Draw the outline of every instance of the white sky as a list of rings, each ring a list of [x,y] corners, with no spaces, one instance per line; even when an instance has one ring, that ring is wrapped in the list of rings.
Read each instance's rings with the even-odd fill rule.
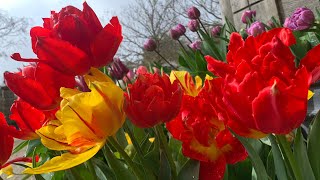
[[[85,0],[0,0],[0,9],[7,11],[10,16],[17,17],[23,17],[30,18],[30,27],[40,25],[42,25],[42,17],[50,17],[50,10],[59,11],[63,7],[68,5],[72,5],[82,10],[82,4]],[[123,7],[134,1],[132,0],[87,0],[87,2],[96,13],[101,20],[102,24],[104,25],[108,22],[112,15],[116,15],[121,16],[121,11]],[[1,57],[0,62],[0,86],[3,81],[3,71],[16,71],[18,67],[22,67],[22,63],[16,62],[9,58],[5,58]],[[31,38],[27,37],[26,46],[9,49],[13,52],[8,52],[9,55],[13,53],[17,52],[21,53],[22,57],[34,57],[31,47],[30,39]]]

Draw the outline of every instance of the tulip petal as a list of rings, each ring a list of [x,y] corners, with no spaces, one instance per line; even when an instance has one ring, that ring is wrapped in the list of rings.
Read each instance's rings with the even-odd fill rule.
[[[0,168],[1,170],[1,166],[8,160],[11,155],[11,154],[13,147],[14,141],[13,137],[9,135],[8,128],[7,130],[8,126],[6,120],[3,114],[1,112],[0,114],[0,150]]]
[[[317,47],[312,48],[300,62],[300,67],[303,66],[305,66],[307,69],[312,75],[312,84],[320,79],[320,53],[319,55],[320,49],[320,45],[315,46]]]
[[[57,156],[46,162],[42,165],[38,167],[34,168],[29,168],[25,169],[23,173],[28,174],[41,174],[59,171],[68,169],[81,164],[85,162],[91,158],[102,148],[105,143],[106,142],[101,142],[99,143],[98,143],[92,148],[84,152],[79,154],[65,153],[60,156]]]
[[[123,38],[122,35],[122,30],[121,26],[117,17],[113,17],[110,21],[110,23],[105,26],[102,31],[99,32],[95,38],[91,45],[91,51],[94,58],[95,59],[91,62],[91,66],[96,67],[100,67],[108,64],[112,61],[115,54],[116,53]]]
[[[224,62],[219,61],[212,57],[207,55],[205,58],[208,64],[207,66],[208,70],[214,74],[215,75],[219,76],[223,78],[227,75],[225,74],[233,74],[235,71],[235,69],[231,66],[228,64]]]
[[[223,156],[213,162],[200,162],[200,166],[199,177],[200,180],[221,180],[223,179],[226,168],[226,161],[224,157]]]
[[[37,53],[38,58],[43,62],[66,74],[73,75],[81,75],[86,73],[90,68],[90,61],[87,55],[83,51],[76,47],[71,45],[70,43],[62,40],[50,38],[38,38],[38,41],[36,45]]]
[[[95,13],[92,9],[87,3],[86,0],[83,4],[83,17],[86,21],[88,23],[88,27],[92,29],[90,30],[95,34],[99,33],[103,28],[98,18]]]
[[[16,95],[33,106],[39,109],[50,109],[57,105],[56,104],[53,100],[47,93],[45,89],[43,88],[42,84],[32,79],[26,78],[16,73],[5,72],[4,75],[4,79],[5,77],[6,84]]]

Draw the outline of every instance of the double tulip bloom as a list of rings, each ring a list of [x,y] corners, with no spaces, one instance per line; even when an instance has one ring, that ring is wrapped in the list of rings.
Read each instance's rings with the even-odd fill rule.
[[[224,122],[218,118],[217,110],[218,106],[215,102],[215,98],[221,94],[219,87],[221,86],[221,79],[217,79],[207,78],[203,87],[201,79],[196,76],[196,83],[194,83],[189,73],[185,72],[173,72],[171,75],[171,80],[177,79],[183,88],[184,94],[180,111],[178,115],[171,121],[165,124],[168,130],[174,138],[182,142],[182,153],[186,156],[200,161],[200,169],[199,178],[203,180],[222,179],[226,168],[226,164],[234,164],[246,158],[247,154],[244,148],[241,144],[229,131],[226,127]]]
[[[73,75],[82,75],[89,71],[90,67],[101,67],[112,62],[114,56],[123,38],[121,33],[122,31],[117,17],[113,17],[110,21],[110,23],[103,27],[92,9],[84,2],[82,11],[72,6],[68,6],[64,8],[58,13],[52,11],[50,18],[43,18],[44,22],[43,27],[35,27],[31,29],[32,48],[38,59],[29,59],[21,58],[20,54],[17,53],[12,56],[12,58],[19,61],[36,62],[43,62],[60,71],[66,74]]]
[[[134,84],[128,86],[129,93],[125,93],[126,102],[124,108],[127,115],[130,120],[137,126],[143,128],[147,128],[152,127],[158,124],[167,122],[171,120],[176,116],[179,111],[181,105],[182,91],[178,82],[171,83],[169,77],[166,75],[160,75],[157,73],[153,74],[147,73],[140,74]]]
[[[256,37],[250,36],[244,41],[238,33],[231,34],[229,47],[229,51],[227,55],[227,63],[220,61],[209,56],[205,57],[208,63],[208,69],[222,79],[222,98],[216,99],[222,107],[221,116],[228,122],[228,126],[240,135],[249,137],[258,138],[262,137],[269,133],[286,134],[298,127],[304,121],[307,110],[307,103],[308,91],[312,78],[315,82],[319,77],[319,55],[316,57],[318,47],[310,51],[306,57],[301,62],[300,67],[295,67],[294,56],[291,52],[289,46],[295,44],[295,38],[290,30],[285,28],[278,28],[261,34]]]
[[[125,118],[125,115],[122,109],[124,101],[123,91],[119,87],[115,85],[113,81],[97,69],[91,69],[90,75],[86,75],[85,78],[91,91],[89,92],[82,92],[75,89],[61,88],[61,96],[63,99],[60,105],[60,109],[56,114],[57,119],[51,121],[45,126],[36,131],[41,138],[42,143],[50,149],[60,151],[66,151],[61,156],[57,156],[48,161],[41,166],[33,169],[29,168],[24,171],[24,173],[33,174],[39,174],[68,169],[78,165],[88,160],[96,154],[103,146],[106,142],[109,136],[114,135],[124,122]]]

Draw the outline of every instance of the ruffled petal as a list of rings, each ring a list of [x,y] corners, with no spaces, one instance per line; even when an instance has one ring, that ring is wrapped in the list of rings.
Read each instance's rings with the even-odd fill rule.
[[[90,149],[84,152],[79,154],[65,153],[60,156],[57,156],[46,162],[42,165],[38,167],[34,168],[28,168],[23,171],[23,173],[28,174],[41,174],[59,171],[68,169],[81,164],[85,162],[91,158],[102,148],[105,143],[106,142],[100,142]]]

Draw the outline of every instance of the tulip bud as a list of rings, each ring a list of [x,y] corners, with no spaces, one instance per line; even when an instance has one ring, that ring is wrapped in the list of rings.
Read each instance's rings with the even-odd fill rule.
[[[148,73],[148,69],[144,66],[139,66],[137,70],[136,69],[136,74],[139,75]]]
[[[114,61],[112,65],[111,66],[110,72],[111,76],[115,78],[116,79],[121,80],[129,71],[129,69],[121,62],[119,58],[114,58]]]
[[[248,21],[248,20],[252,20],[256,15],[256,11],[252,10],[247,10],[242,14],[241,19],[241,21],[246,24],[250,23]]]
[[[128,83],[135,78],[135,73],[130,69],[128,73],[127,72],[126,76],[124,76],[122,80],[127,83]]]
[[[212,28],[211,33],[212,37],[215,37],[220,35],[221,30],[221,26],[216,26]]]
[[[285,20],[284,27],[288,28],[292,30],[304,30],[310,28],[313,24],[315,20],[315,17],[313,13],[310,9],[304,7],[302,8],[297,8],[293,14]]]
[[[157,44],[154,39],[150,38],[146,40],[144,44],[144,46],[143,46],[146,51],[153,51],[157,48]]]
[[[191,19],[198,19],[200,16],[200,11],[195,7],[194,6],[190,7],[187,11],[187,14],[190,20]]]
[[[179,24],[174,28],[179,32],[180,36],[184,35],[186,33],[186,29],[185,26],[181,25],[183,24]]]
[[[253,23],[252,23],[250,27],[247,30],[248,35],[255,36],[256,36],[262,33],[263,32],[265,32],[265,28],[264,24],[258,21],[257,21]]]
[[[196,50],[200,50],[202,45],[202,42],[199,40],[197,40],[193,42],[188,46],[193,50],[196,51]]]
[[[172,39],[177,40],[180,38],[180,33],[175,29],[173,27],[170,31],[170,35]]]
[[[190,20],[188,24],[188,27],[192,32],[196,32],[199,28],[199,22],[198,21],[193,19],[194,20]]]
[[[276,26],[272,20],[269,20],[267,23],[267,25],[271,28],[276,28]]]

